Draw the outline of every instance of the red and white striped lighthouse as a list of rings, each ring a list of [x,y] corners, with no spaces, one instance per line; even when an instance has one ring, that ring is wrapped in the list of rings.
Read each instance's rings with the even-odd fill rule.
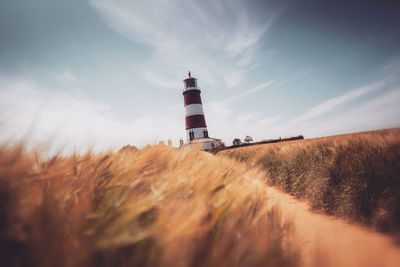
[[[197,79],[191,76],[191,74],[189,71],[188,76],[184,81],[184,87],[183,94],[184,98],[185,114],[185,125],[187,140],[191,141],[194,139],[204,138],[208,138],[208,132],[204,115],[200,93],[201,93],[197,83]]]

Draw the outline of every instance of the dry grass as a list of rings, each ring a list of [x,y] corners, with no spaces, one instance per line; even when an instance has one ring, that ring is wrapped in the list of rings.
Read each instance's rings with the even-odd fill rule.
[[[125,151],[113,154],[74,156],[66,158],[55,157],[44,162],[37,153],[25,153],[22,148],[0,148],[0,255],[3,266],[222,266],[298,266],[299,252],[292,242],[291,224],[281,220],[279,209],[268,207],[265,186],[262,180],[263,174],[231,159],[197,151],[184,151],[164,146],[155,146],[136,151]]]
[[[373,226],[382,231],[400,231],[400,129],[384,130],[314,139],[256,146],[221,152],[217,155],[221,157],[227,156],[264,170],[270,183],[301,199],[308,199],[313,209],[323,211],[328,214],[346,218],[351,220]]]

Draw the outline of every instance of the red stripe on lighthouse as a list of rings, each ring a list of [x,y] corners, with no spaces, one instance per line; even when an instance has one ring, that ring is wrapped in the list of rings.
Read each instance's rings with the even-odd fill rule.
[[[186,126],[186,130],[194,128],[205,128],[206,126],[205,118],[204,115],[193,115],[185,117]]]
[[[200,94],[200,90],[196,89],[191,89],[193,90],[188,90],[183,92],[184,98],[184,106],[186,106],[192,104],[202,104]]]

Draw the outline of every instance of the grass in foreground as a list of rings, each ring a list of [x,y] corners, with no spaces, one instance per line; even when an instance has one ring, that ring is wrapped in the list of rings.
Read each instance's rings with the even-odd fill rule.
[[[291,225],[281,220],[279,208],[268,208],[264,185],[261,180],[262,174],[232,159],[216,157],[206,152],[177,150],[166,146],[155,146],[136,151],[125,151],[114,154],[74,156],[63,158],[56,157],[42,162],[36,153],[25,153],[22,148],[0,148],[0,252],[3,266],[218,266],[298,266],[299,251],[291,241]]]
[[[275,144],[270,144],[219,152],[219,157],[227,156],[264,170],[270,183],[299,198],[308,200],[314,210],[320,210],[328,214],[346,218],[356,222],[360,222],[372,226],[381,231],[390,232],[400,232],[400,129],[391,129],[378,131],[353,134]]]

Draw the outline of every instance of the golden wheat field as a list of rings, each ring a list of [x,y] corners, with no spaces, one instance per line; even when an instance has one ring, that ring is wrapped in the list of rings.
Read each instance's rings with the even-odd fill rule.
[[[297,266],[300,252],[291,243],[291,224],[281,220],[279,209],[268,207],[265,188],[260,172],[252,170],[232,159],[218,158],[211,154],[198,151],[183,151],[162,145],[112,154],[75,156],[64,158],[55,157],[42,162],[37,154],[23,152],[22,148],[3,148],[0,155],[1,199],[1,241],[2,261],[8,266]]]
[[[147,146],[142,149],[126,149],[113,153],[76,155],[43,159],[38,151],[25,151],[23,146],[13,147],[3,146],[0,150],[0,246],[2,266],[248,266],[378,266],[394,266],[400,258],[400,251],[391,241],[398,228],[399,151],[400,138],[399,129],[264,145],[222,151],[215,155],[197,150],[183,150],[163,145]],[[276,190],[271,185],[309,202],[312,209],[372,227],[368,229],[319,214],[310,213],[308,205]],[[376,201],[366,212],[358,201],[366,197],[365,203]],[[389,233],[384,235],[375,233],[373,226]]]

